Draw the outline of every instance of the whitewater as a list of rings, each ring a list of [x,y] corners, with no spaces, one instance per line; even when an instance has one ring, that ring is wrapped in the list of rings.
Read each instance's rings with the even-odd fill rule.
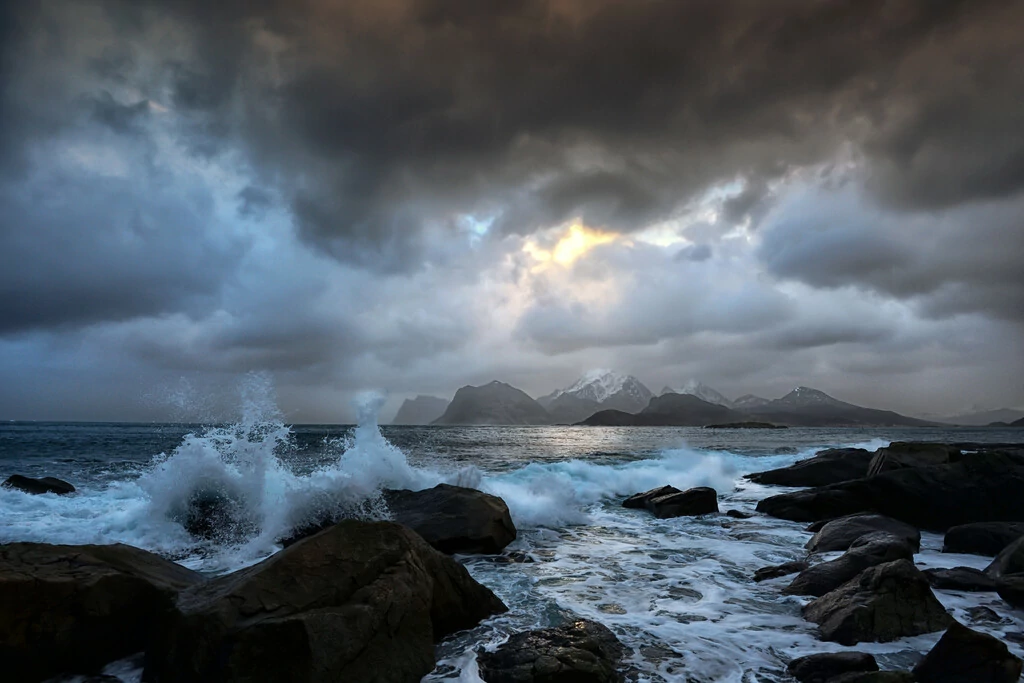
[[[753,583],[754,569],[800,558],[809,535],[797,524],[759,516],[744,520],[721,515],[658,520],[643,511],[622,509],[622,497],[660,485],[715,487],[721,508],[752,512],[759,499],[787,489],[761,487],[741,479],[745,473],[786,465],[827,446],[860,446],[873,449],[908,435],[905,430],[780,430],[769,435],[741,430],[591,428],[382,428],[376,423],[381,397],[363,397],[359,424],[352,428],[287,426],[264,388],[248,391],[238,423],[206,427],[93,426],[16,424],[0,426],[0,459],[4,473],[64,476],[79,488],[75,496],[31,495],[0,488],[0,542],[126,543],[154,551],[199,571],[216,575],[250,565],[281,549],[277,541],[303,522],[324,517],[388,518],[379,493],[384,488],[424,489],[442,482],[477,488],[505,499],[520,535],[509,548],[529,555],[533,562],[511,563],[484,556],[459,557],[474,577],[492,589],[511,610],[439,645],[439,666],[424,681],[478,681],[474,652],[499,645],[511,632],[556,624],[578,615],[605,623],[629,649],[628,660],[643,681],[732,682],[744,683],[784,681],[785,663],[794,656],[843,648],[816,640],[814,626],[799,617],[805,598],[780,595],[780,582]],[[1000,637],[1020,656],[1024,622],[995,595],[935,591],[960,622]],[[856,649],[874,653],[883,668],[905,668],[935,643],[940,633],[883,644],[861,644]],[[196,540],[182,526],[191,505],[212,497],[227,503],[228,516],[212,539]],[[922,552],[915,558],[919,567],[985,566],[989,558],[941,553],[942,536],[923,533]],[[1006,440],[1006,434],[912,431],[913,438],[944,440]],[[123,662],[108,669],[126,681],[139,681],[138,664]],[[133,446],[174,439],[173,447],[157,453],[132,453]],[[984,605],[999,619],[979,621],[973,608]]]

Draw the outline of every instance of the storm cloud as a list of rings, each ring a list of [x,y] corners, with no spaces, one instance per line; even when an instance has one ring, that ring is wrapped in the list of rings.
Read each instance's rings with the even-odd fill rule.
[[[695,376],[729,393],[775,392],[793,382],[820,385],[844,398],[917,413],[1022,403],[1024,299],[1024,86],[1023,5],[995,0],[642,2],[558,0],[335,2],[316,0],[207,3],[190,0],[48,0],[0,7],[0,357],[0,417],[159,417],[161,408],[136,400],[182,378],[212,389],[251,369],[273,372],[286,410],[309,419],[343,419],[345,396],[362,388],[448,395],[460,384],[500,378],[541,394],[594,365],[613,365],[659,387]],[[78,377],[105,398],[61,412]],[[877,367],[901,379],[899,389],[867,381]],[[962,396],[944,390],[954,376]]]

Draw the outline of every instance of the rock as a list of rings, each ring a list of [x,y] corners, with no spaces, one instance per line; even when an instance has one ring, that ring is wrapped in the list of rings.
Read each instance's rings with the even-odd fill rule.
[[[726,515],[732,518],[739,519],[750,519],[756,515],[753,513],[749,513],[734,509],[726,510]]]
[[[828,680],[828,683],[914,683],[915,679],[910,672],[894,671],[879,671],[877,672],[851,672],[841,674]]]
[[[867,672],[878,671],[878,666],[875,659],[871,654],[858,652],[831,652],[809,655],[792,660],[787,667],[787,672],[801,683],[826,683],[839,674],[850,672]]]
[[[468,554],[474,553],[497,554],[516,538],[517,532],[506,504],[501,498],[474,489],[441,484],[430,489],[419,491],[384,491],[384,498],[395,521],[414,530],[436,549],[449,554],[457,553]]]
[[[1006,575],[1013,574],[1024,573],[1024,535],[1003,549],[993,560],[985,570],[985,573],[992,577],[1000,577]]]
[[[754,572],[754,582],[760,582],[793,574],[805,570],[811,565],[806,561],[791,561],[779,565],[762,567],[758,569]]]
[[[1024,609],[1024,574],[1018,574],[1004,576],[997,580],[996,589],[1000,597],[1012,606],[1019,609]]]
[[[696,487],[683,492],[654,497],[648,501],[647,507],[658,519],[684,516],[693,516],[718,512],[717,492],[709,487]]]
[[[612,632],[600,623],[581,619],[559,627],[514,634],[494,652],[478,652],[478,662],[481,678],[488,683],[618,683],[624,679],[618,668],[624,649]]]
[[[3,482],[2,487],[17,489],[30,494],[37,494],[54,493],[58,495],[67,495],[76,491],[75,487],[67,482],[53,477],[33,478],[17,474],[13,474]]]
[[[913,560],[913,549],[906,540],[884,532],[874,532],[859,538],[846,553],[834,560],[811,566],[800,573],[789,586],[783,589],[784,594],[821,596],[839,587],[852,579],[869,567],[900,559]]]
[[[969,617],[970,621],[981,623],[1003,623],[1004,619],[1000,615],[990,608],[985,606],[977,606],[965,610]]]
[[[949,569],[930,569],[922,571],[930,583],[934,588],[950,590],[974,592],[996,592],[996,580],[979,570],[968,567],[956,567]]]
[[[193,490],[181,508],[172,515],[173,519],[182,525],[189,534],[197,539],[214,540],[223,543],[232,543],[255,535],[259,530],[258,525],[241,497],[225,489],[217,488]]]
[[[171,606],[178,591],[201,581],[198,574],[149,552],[126,545],[91,545],[73,546],[27,543],[13,543],[0,546],[0,656],[5,680],[29,681],[45,679],[60,674],[96,674],[105,664],[143,650],[158,617]]]
[[[255,565],[183,591],[162,630],[146,653],[144,680],[160,683],[183,681],[380,681],[416,683],[435,666],[434,643],[451,633],[476,625],[480,620],[507,609],[490,591],[473,580],[463,566],[430,547],[419,535],[399,524],[348,520],[302,540]]]
[[[1024,497],[1018,494],[1024,487],[1024,455],[995,451],[975,454],[954,464],[892,470],[872,477],[774,496],[759,501],[757,511],[791,521],[810,522],[864,512],[876,512],[910,524],[920,529],[943,530],[956,525],[985,521],[1024,521]]]
[[[868,467],[867,476],[874,476],[883,472],[906,468],[924,467],[947,464],[959,461],[961,457],[961,450],[955,446],[937,443],[915,442],[892,442],[889,446],[878,449],[872,459]]]
[[[856,514],[836,519],[826,523],[805,546],[812,552],[824,552],[848,549],[852,543],[865,534],[879,531],[883,531],[904,539],[913,547],[915,552],[920,551],[920,533],[915,527],[882,515],[872,514]]]
[[[1022,661],[1010,653],[1006,645],[992,636],[974,631],[954,621],[936,644],[914,668],[913,673],[918,683],[961,683],[967,681],[974,683],[1017,683],[1022,671]]]
[[[994,557],[1011,543],[1024,535],[1024,522],[983,522],[954,526],[946,531],[944,541],[943,552],[954,553],[974,554]]]
[[[849,448],[829,449],[821,451],[811,458],[799,461],[788,467],[746,475],[745,478],[760,484],[788,486],[821,486],[865,477],[873,454],[865,449]]]
[[[925,577],[909,560],[902,559],[869,568],[841,587],[809,603],[803,610],[804,618],[819,624],[823,639],[850,646],[860,642],[887,642],[904,637],[939,631],[949,626],[951,618],[933,594]]]
[[[511,564],[534,563],[535,559],[531,555],[524,551],[520,550],[514,550],[501,555],[495,555],[488,558],[493,562],[499,564]]]
[[[667,485],[644,492],[635,494],[625,499],[622,504],[623,508],[638,509],[646,509],[649,501],[655,498],[676,493],[681,493],[681,489]]]

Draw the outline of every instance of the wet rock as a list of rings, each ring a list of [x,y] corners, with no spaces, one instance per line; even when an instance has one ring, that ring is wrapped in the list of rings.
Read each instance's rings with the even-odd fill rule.
[[[198,574],[144,550],[121,544],[69,546],[29,543],[13,543],[0,546],[0,650],[4,680],[34,681],[65,673],[84,674],[97,673],[105,664],[144,650],[155,622],[172,604],[179,590],[196,584],[201,580]]]
[[[878,449],[872,459],[868,467],[867,476],[874,476],[883,472],[906,468],[926,467],[953,463],[959,461],[961,457],[961,451],[958,447],[939,443],[911,442],[893,442],[889,446]]]
[[[974,592],[996,592],[996,580],[979,570],[968,567],[956,567],[949,569],[930,569],[922,571],[930,583],[934,588],[950,590]]]
[[[380,681],[416,683],[435,666],[434,643],[451,633],[476,625],[483,618],[507,610],[500,600],[470,577],[465,568],[429,546],[420,536],[403,526],[388,522],[359,522],[350,519],[296,543],[260,563],[183,591],[147,653],[144,680],[159,683],[183,681]]]
[[[787,667],[787,672],[801,683],[826,683],[841,674],[851,672],[867,672],[878,671],[878,666],[875,659],[871,654],[858,652],[832,652],[809,655],[792,660]]]
[[[489,558],[494,562],[500,564],[509,564],[534,563],[535,559],[531,555],[524,551],[518,550],[514,550],[501,555],[496,555]]]
[[[996,589],[1000,597],[1012,606],[1019,609],[1024,609],[1024,574],[1004,576],[997,580]]]
[[[67,495],[76,491],[75,487],[67,482],[53,477],[33,478],[17,474],[13,474],[3,482],[2,487],[16,489],[31,494],[37,494],[54,493],[58,495]]]
[[[841,674],[833,678],[828,680],[828,683],[915,683],[914,675],[909,672],[895,671],[880,671],[876,672],[853,672]]]
[[[822,450],[811,458],[799,461],[787,467],[746,475],[745,478],[760,484],[787,486],[822,486],[864,477],[874,454],[864,449],[848,448]]]
[[[1000,615],[990,608],[985,606],[976,606],[966,610],[969,617],[970,621],[980,623],[992,623],[990,624],[1003,623],[1005,620]]]
[[[806,561],[800,560],[787,562],[779,565],[768,566],[757,569],[754,573],[754,582],[760,582],[793,574],[805,570],[811,565]]]
[[[921,529],[944,530],[956,525],[985,521],[1024,521],[1024,497],[1018,494],[1024,487],[1024,455],[999,451],[974,454],[954,464],[893,470],[868,478],[770,497],[759,501],[757,511],[791,521],[810,522],[864,512],[875,512],[900,520]]]
[[[974,554],[993,557],[1001,552],[1008,545],[1024,535],[1024,522],[983,522],[954,526],[946,531],[944,541],[943,552],[954,553]]]
[[[834,560],[811,566],[800,573],[789,586],[783,589],[784,594],[821,596],[838,588],[858,575],[867,568],[901,559],[913,560],[914,549],[906,540],[884,532],[874,532],[858,538],[848,551]]]
[[[681,490],[669,485],[668,485],[635,494],[625,499],[622,504],[623,508],[636,509],[647,509],[650,500],[659,497],[682,492]]]
[[[1003,549],[993,560],[985,570],[985,573],[993,577],[999,577],[1012,574],[1024,573],[1024,535]]]
[[[1010,653],[1006,645],[992,636],[974,631],[954,621],[932,649],[913,670],[915,678],[919,683],[962,683],[968,681],[975,683],[1017,683],[1022,671],[1022,661]]]
[[[618,683],[625,680],[619,668],[624,649],[612,632],[600,623],[580,619],[559,627],[515,634],[495,651],[477,653],[481,678],[488,683]]]
[[[658,518],[670,518],[682,516],[693,516],[718,512],[717,492],[709,487],[696,487],[683,492],[654,497],[648,501],[647,508]]]
[[[258,525],[241,497],[225,488],[211,487],[192,491],[180,507],[171,513],[172,519],[182,525],[185,530],[196,539],[217,541],[223,543],[237,542],[258,533]]]
[[[441,484],[433,488],[420,491],[394,490],[384,492],[384,498],[394,520],[414,530],[436,549],[449,554],[460,553],[497,554],[516,538],[517,532],[506,504],[501,498],[474,489]]]
[[[753,513],[749,513],[734,509],[726,510],[726,515],[732,518],[739,519],[749,519],[757,515]]]
[[[804,618],[819,624],[823,639],[846,645],[853,645],[860,642],[887,642],[905,637],[944,630],[951,623],[951,618],[933,594],[925,576],[908,560],[903,559],[868,568],[849,582],[804,606],[803,612]]]
[[[856,514],[836,519],[826,523],[805,546],[812,552],[824,552],[848,549],[852,543],[865,534],[882,531],[904,539],[912,546],[916,553],[920,548],[920,532],[913,526],[885,516],[876,514]]]

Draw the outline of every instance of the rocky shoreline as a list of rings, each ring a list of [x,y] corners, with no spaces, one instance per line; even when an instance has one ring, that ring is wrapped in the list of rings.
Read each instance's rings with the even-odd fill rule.
[[[435,667],[435,643],[508,608],[486,587],[477,582],[451,554],[483,554],[512,563],[533,560],[523,553],[499,554],[517,535],[504,500],[478,491],[443,484],[429,490],[384,492],[394,522],[321,519],[281,541],[286,548],[253,566],[215,578],[204,577],[156,555],[125,545],[87,546],[11,543],[0,548],[0,660],[8,680],[47,681],[70,675],[97,676],[109,661],[138,656],[145,681],[418,681]],[[820,639],[847,646],[942,632],[942,637],[911,671],[881,671],[871,654],[850,650],[800,657],[787,665],[793,680],[832,683],[887,681],[1010,683],[1020,678],[1021,662],[997,639],[956,622],[937,599],[931,589],[997,594],[1014,610],[1024,607],[1024,502],[1010,493],[1024,491],[1024,448],[1012,445],[894,443],[873,453],[857,449],[828,450],[783,469],[747,475],[753,483],[801,488],[765,498],[756,505],[759,514],[808,523],[807,558],[759,569],[749,581],[777,583],[780,595],[809,596],[803,618],[818,625]],[[627,650],[607,627],[579,618],[556,627],[514,634],[505,644],[477,653],[481,678],[490,683],[612,682],[638,679],[638,673],[625,665]],[[665,486],[626,498],[624,507],[648,511],[656,518],[718,514],[718,495],[706,486],[685,491]],[[944,532],[947,550],[993,557],[985,571],[965,567],[921,571],[913,562],[921,544],[921,530]],[[50,487],[27,484],[24,492],[59,493]],[[725,513],[742,525],[751,515],[730,509]],[[222,514],[208,501],[205,514]]]

